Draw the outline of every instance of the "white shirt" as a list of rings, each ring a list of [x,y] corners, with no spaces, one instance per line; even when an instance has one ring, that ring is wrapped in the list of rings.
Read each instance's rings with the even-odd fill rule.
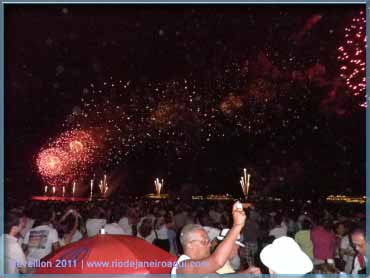
[[[362,269],[360,265],[360,263],[357,256],[356,255],[353,268],[352,273],[353,274],[358,274],[358,272]],[[368,265],[366,257],[364,258],[365,260],[365,266],[367,266]]]
[[[151,219],[152,221],[152,223],[154,223],[156,219],[156,217],[150,214],[148,215],[140,218],[140,219],[137,225],[137,227],[140,227],[143,221],[147,219]]]
[[[156,229],[156,234],[157,232],[158,239],[163,240],[168,239],[168,230],[166,225],[162,225],[157,231]]]
[[[153,242],[156,237],[155,232],[154,234],[154,230],[152,230],[150,234],[146,237],[144,238],[138,231],[137,237],[141,238],[150,243],[154,243]]]
[[[177,274],[177,268],[181,267],[183,267],[182,263],[181,265],[180,263],[184,261],[192,259],[190,257],[184,254],[182,255],[181,255],[178,259],[176,263],[177,263],[177,267],[175,265],[171,270],[171,275],[173,275]]]
[[[72,237],[72,238],[71,242],[74,243],[72,242],[76,242],[82,239],[83,237],[82,233],[78,230],[76,230]]]
[[[109,223],[111,224],[106,224],[104,228],[105,229],[105,233],[107,234],[120,235],[124,235],[125,233],[121,226],[119,224],[115,223]]]
[[[86,222],[86,228],[88,237],[91,237],[96,235],[99,234],[101,228],[103,228],[106,224],[106,219],[88,219]]]
[[[147,217],[142,217],[137,225],[137,237],[141,238],[150,243],[154,243],[153,242],[156,237],[155,233],[153,228],[148,236],[144,237],[140,234],[140,228],[144,220],[149,218],[152,219],[152,222],[156,219],[151,217],[145,216]]]
[[[5,247],[4,252],[5,250],[5,274],[18,274],[19,272],[19,267],[17,266],[26,266],[26,258],[24,253],[19,243],[18,242],[17,238],[7,234],[5,234],[4,243]]]
[[[132,229],[132,225],[130,225],[127,217],[122,217],[119,221],[118,223],[121,227],[123,230],[125,235],[131,235],[133,234]]]
[[[354,250],[351,245],[350,242],[348,234],[341,239],[340,245],[340,249],[346,250],[350,250],[354,252]],[[353,264],[354,256],[344,255],[343,254],[343,259],[346,263],[345,268],[345,272],[347,273],[351,273],[352,266]]]
[[[30,262],[40,260],[52,252],[52,244],[59,242],[57,230],[53,228],[48,225],[42,225],[31,229],[26,235],[24,240],[24,244],[28,245],[28,250],[27,261]]]

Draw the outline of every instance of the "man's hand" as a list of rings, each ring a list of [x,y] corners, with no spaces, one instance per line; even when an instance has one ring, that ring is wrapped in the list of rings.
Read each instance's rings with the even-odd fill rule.
[[[245,212],[244,212],[242,204],[238,201],[233,205],[232,216],[233,214],[233,224],[235,225],[239,225],[244,226],[246,218]]]

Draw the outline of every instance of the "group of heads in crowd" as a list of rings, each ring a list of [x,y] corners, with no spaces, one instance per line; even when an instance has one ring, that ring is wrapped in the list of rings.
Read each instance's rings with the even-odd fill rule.
[[[172,271],[172,273],[236,273],[256,274],[263,273],[294,274],[317,273],[323,274],[348,273],[362,273],[366,270],[367,258],[366,253],[365,216],[362,208],[336,206],[324,204],[319,206],[304,204],[256,202],[249,210],[235,208],[235,204],[230,212],[230,203],[199,201],[188,203],[176,200],[155,200],[118,198],[118,199],[77,203],[28,201],[11,205],[7,204],[5,219],[5,233],[16,238],[24,253],[25,260],[40,259],[63,246],[97,234],[103,229],[109,234],[119,234],[139,237],[179,257],[179,261],[185,266]],[[54,232],[48,232],[50,246],[39,253],[29,242],[34,230],[39,232],[47,226]],[[190,263],[193,261],[205,261],[195,267]],[[19,269],[18,272],[30,272],[26,269]],[[10,246],[15,249],[14,240]]]

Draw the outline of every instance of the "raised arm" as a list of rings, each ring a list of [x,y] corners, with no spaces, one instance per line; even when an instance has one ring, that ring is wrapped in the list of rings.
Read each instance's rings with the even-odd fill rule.
[[[178,274],[209,274],[214,273],[220,268],[224,266],[228,259],[234,245],[244,225],[246,218],[245,212],[239,202],[236,202],[233,207],[232,211],[233,219],[233,226],[228,233],[226,237],[219,245],[211,256],[202,260],[187,260],[184,262],[184,266],[178,268],[177,271]]]
[[[58,224],[59,224],[65,220],[66,219],[68,215],[74,213],[74,211],[75,210],[71,209],[69,210],[62,216],[58,222]]]

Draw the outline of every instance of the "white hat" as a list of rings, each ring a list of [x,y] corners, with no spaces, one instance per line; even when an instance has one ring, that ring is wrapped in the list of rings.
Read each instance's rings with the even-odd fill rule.
[[[221,235],[217,236],[217,239],[220,240],[224,240],[224,239],[228,233],[229,231],[229,229],[223,229],[220,234]],[[245,245],[239,241],[240,239],[240,235],[238,235],[238,237],[236,241],[234,242],[238,245],[242,247],[245,247]]]
[[[296,242],[292,238],[283,236],[273,241],[273,243],[268,245],[261,250],[260,256],[262,263],[277,274],[300,274],[302,275],[311,272],[313,268],[313,264],[309,257],[304,253]]]

